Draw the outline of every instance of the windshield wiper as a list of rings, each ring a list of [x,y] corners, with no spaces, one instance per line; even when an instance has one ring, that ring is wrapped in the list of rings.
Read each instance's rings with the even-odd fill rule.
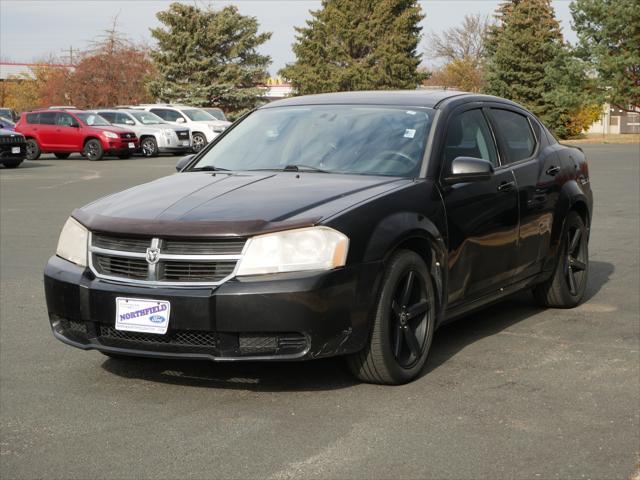
[[[216,167],[212,165],[208,165],[202,167],[189,169],[191,170],[189,171],[229,171],[229,169],[222,168],[220,167]]]
[[[291,171],[295,172],[306,171],[310,171],[322,173],[330,173],[329,171],[325,170],[312,166],[300,164],[289,164],[283,168],[283,171]]]

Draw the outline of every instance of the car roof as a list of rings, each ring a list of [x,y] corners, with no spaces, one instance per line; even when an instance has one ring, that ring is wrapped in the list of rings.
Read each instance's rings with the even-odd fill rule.
[[[334,104],[349,104],[405,106],[436,108],[442,103],[454,98],[470,101],[493,101],[514,104],[507,100],[498,97],[451,90],[429,90],[420,89],[416,90],[380,91],[362,91],[330,93],[291,97],[265,104],[261,109],[284,106],[292,106]]]

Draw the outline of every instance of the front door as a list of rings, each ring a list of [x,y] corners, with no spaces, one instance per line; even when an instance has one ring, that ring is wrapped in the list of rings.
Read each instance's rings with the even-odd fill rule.
[[[508,283],[515,267],[518,235],[518,198],[514,174],[509,166],[501,166],[494,137],[482,108],[464,108],[453,113],[448,123],[445,142],[441,155],[443,169],[441,179],[450,172],[452,161],[459,156],[481,158],[492,162],[496,171],[490,180],[450,185],[441,182],[442,194],[446,210],[449,248],[449,261],[448,302],[451,307],[482,296],[498,289]]]
[[[67,113],[61,112],[56,113],[56,134],[57,138],[56,145],[56,150],[67,151],[79,151],[82,138],[79,127],[79,123],[74,117]]]

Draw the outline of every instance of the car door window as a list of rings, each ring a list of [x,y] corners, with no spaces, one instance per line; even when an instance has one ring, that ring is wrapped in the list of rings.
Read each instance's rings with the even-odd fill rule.
[[[39,115],[39,124],[46,125],[55,125],[55,122],[56,112],[41,112]]]
[[[178,112],[173,110],[165,109],[151,109],[150,111],[158,116],[164,120],[172,122],[176,122],[180,118],[185,118]]]
[[[115,123],[116,117],[115,113],[111,112],[98,112],[100,116],[106,120],[111,123]]]
[[[116,123],[120,125],[135,125],[135,123],[127,114],[121,113],[117,113],[116,116]]]
[[[529,121],[527,117],[509,110],[496,109],[492,109],[491,114],[495,123],[496,130],[503,140],[507,164],[530,158],[536,150],[536,140]]]
[[[473,109],[456,114],[450,121],[448,125],[444,149],[444,164],[448,167],[455,158],[460,157],[467,157],[480,158],[490,162],[497,168],[498,158],[492,134],[483,113],[480,109]]]
[[[55,119],[55,124],[59,126],[70,127],[71,127],[77,124],[77,123],[74,118],[70,115],[66,113],[62,113],[60,112],[56,114]]]

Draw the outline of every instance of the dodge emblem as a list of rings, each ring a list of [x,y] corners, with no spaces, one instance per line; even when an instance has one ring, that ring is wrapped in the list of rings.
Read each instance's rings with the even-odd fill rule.
[[[146,249],[146,259],[149,264],[153,265],[157,263],[159,259],[160,249],[155,247],[150,247]]]

